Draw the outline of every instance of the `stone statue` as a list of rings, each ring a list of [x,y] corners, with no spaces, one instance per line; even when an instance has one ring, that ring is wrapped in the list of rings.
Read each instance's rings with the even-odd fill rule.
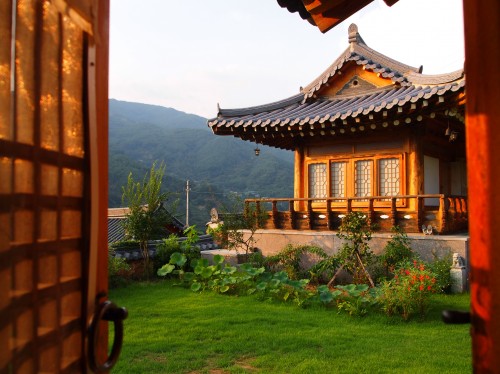
[[[465,265],[464,260],[460,255],[459,253],[453,253],[453,259],[452,268],[456,268],[458,269],[465,268]]]
[[[464,293],[467,289],[467,275],[468,277],[467,271],[464,260],[459,253],[453,253],[453,260],[452,265],[450,270],[451,284],[451,293]]]

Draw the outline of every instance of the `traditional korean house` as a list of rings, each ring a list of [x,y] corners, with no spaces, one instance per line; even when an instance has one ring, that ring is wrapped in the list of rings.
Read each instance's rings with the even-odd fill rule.
[[[266,228],[291,229],[335,230],[346,213],[355,210],[365,211],[370,221],[378,226],[381,231],[388,231],[395,225],[402,226],[408,232],[421,232],[424,226],[426,233],[451,233],[467,230],[465,138],[464,120],[465,100],[465,78],[463,70],[441,75],[424,75],[421,67],[413,67],[394,60],[369,47],[360,35],[356,24],[349,27],[347,49],[322,73],[296,95],[280,101],[259,106],[237,109],[219,109],[216,118],[210,119],[208,124],[216,135],[231,135],[245,140],[293,151],[295,156],[294,197],[289,199],[249,199],[246,204],[255,203],[270,210]]]

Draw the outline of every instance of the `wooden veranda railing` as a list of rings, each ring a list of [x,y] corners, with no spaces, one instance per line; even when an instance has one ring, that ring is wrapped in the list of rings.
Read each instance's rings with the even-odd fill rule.
[[[411,195],[385,196],[326,198],[269,198],[245,199],[245,213],[252,211],[258,214],[265,211],[267,216],[262,228],[267,229],[298,230],[337,230],[344,216],[353,211],[365,212],[369,223],[374,226],[377,231],[388,232],[395,226],[400,226],[407,232],[411,233],[422,232],[422,226],[431,227],[434,234],[446,234],[466,231],[468,226],[467,198],[462,196],[439,194],[428,194],[424,195]]]

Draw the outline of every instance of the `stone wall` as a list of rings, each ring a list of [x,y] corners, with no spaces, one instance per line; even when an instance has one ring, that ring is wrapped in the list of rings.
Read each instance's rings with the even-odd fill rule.
[[[322,248],[330,255],[336,254],[342,243],[341,239],[336,236],[336,232],[303,231],[281,230],[258,230],[253,237],[256,239],[256,247],[261,250],[264,256],[273,255],[277,253],[290,243],[297,244],[311,244]],[[465,264],[468,269],[469,263],[469,235],[439,235],[407,234],[410,240],[410,244],[414,251],[418,253],[421,258],[426,261],[431,261],[433,258],[433,252],[440,258],[444,256],[448,253],[457,253],[465,260]],[[388,241],[390,240],[392,234],[382,233],[373,233],[370,243],[370,247],[375,254],[380,254]],[[244,231],[247,236],[251,233],[248,231]]]

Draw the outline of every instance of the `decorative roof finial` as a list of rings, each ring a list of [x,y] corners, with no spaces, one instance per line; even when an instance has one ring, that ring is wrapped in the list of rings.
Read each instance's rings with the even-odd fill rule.
[[[358,32],[358,28],[356,24],[353,23],[349,26],[348,31],[348,42],[350,43],[354,42],[358,42],[358,38],[359,34]]]

